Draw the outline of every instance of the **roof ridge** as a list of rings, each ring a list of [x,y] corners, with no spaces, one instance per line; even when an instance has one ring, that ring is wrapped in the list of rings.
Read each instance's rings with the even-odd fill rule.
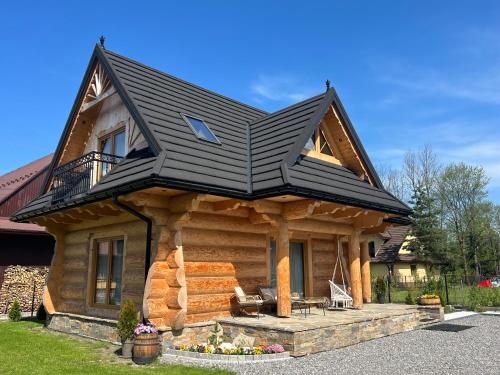
[[[107,54],[113,55],[126,60],[130,62],[141,66],[145,68],[166,76],[183,83],[217,96],[221,98],[242,106],[246,107],[247,109],[255,111],[265,115],[269,114],[269,112],[230,97],[196,84],[183,79],[158,69],[145,64],[139,61],[106,49],[103,51]]]
[[[286,112],[286,111],[298,106],[302,105],[307,102],[310,101],[321,98],[326,94],[322,93],[308,98],[296,103],[292,104],[273,112],[271,112],[264,116],[254,120],[249,124],[251,125],[255,124],[266,119],[280,114]]]

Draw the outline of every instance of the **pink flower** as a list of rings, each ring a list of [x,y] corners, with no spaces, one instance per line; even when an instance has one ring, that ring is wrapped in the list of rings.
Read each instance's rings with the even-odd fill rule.
[[[277,344],[273,344],[264,348],[264,352],[269,354],[276,353],[282,353],[285,351],[282,345]]]
[[[134,331],[135,335],[139,335],[144,333],[149,334],[154,334],[158,333],[158,331],[156,327],[152,324],[151,323],[143,324],[141,323],[137,325]]]

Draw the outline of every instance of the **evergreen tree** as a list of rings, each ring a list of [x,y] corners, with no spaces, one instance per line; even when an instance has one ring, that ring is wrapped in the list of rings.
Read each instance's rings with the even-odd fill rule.
[[[411,239],[409,242],[408,249],[416,254],[420,258],[425,260],[429,258],[443,260],[445,256],[444,234],[440,227],[439,218],[439,211],[434,197],[420,186],[416,186],[411,202],[413,206],[413,213],[411,217],[412,222]]]

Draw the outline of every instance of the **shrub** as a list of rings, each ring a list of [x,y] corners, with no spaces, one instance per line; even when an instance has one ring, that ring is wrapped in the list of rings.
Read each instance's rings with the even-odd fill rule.
[[[386,289],[386,285],[384,279],[380,276],[378,276],[375,283],[375,294],[378,296],[376,297],[385,295]]]
[[[41,304],[38,308],[36,314],[36,319],[40,321],[46,321],[47,317],[46,311],[43,304]]]
[[[405,303],[409,305],[415,305],[416,302],[411,291],[408,291],[407,295],[405,299]]]
[[[18,301],[16,300],[14,300],[9,310],[8,315],[9,319],[16,322],[21,320],[21,309]]]
[[[138,317],[138,313],[135,306],[134,302],[130,300],[125,300],[122,305],[120,311],[119,317],[117,325],[118,334],[122,341],[134,338],[134,330],[139,321]]]

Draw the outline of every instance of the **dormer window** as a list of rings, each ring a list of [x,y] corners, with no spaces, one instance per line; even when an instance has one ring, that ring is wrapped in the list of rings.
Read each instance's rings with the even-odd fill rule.
[[[198,118],[193,117],[188,115],[181,114],[183,118],[190,127],[198,139],[215,143],[220,143],[215,135],[204,121]]]
[[[125,156],[125,129],[121,127],[121,129],[106,135],[100,138],[99,143],[99,151],[103,153],[109,154],[122,157]]]

